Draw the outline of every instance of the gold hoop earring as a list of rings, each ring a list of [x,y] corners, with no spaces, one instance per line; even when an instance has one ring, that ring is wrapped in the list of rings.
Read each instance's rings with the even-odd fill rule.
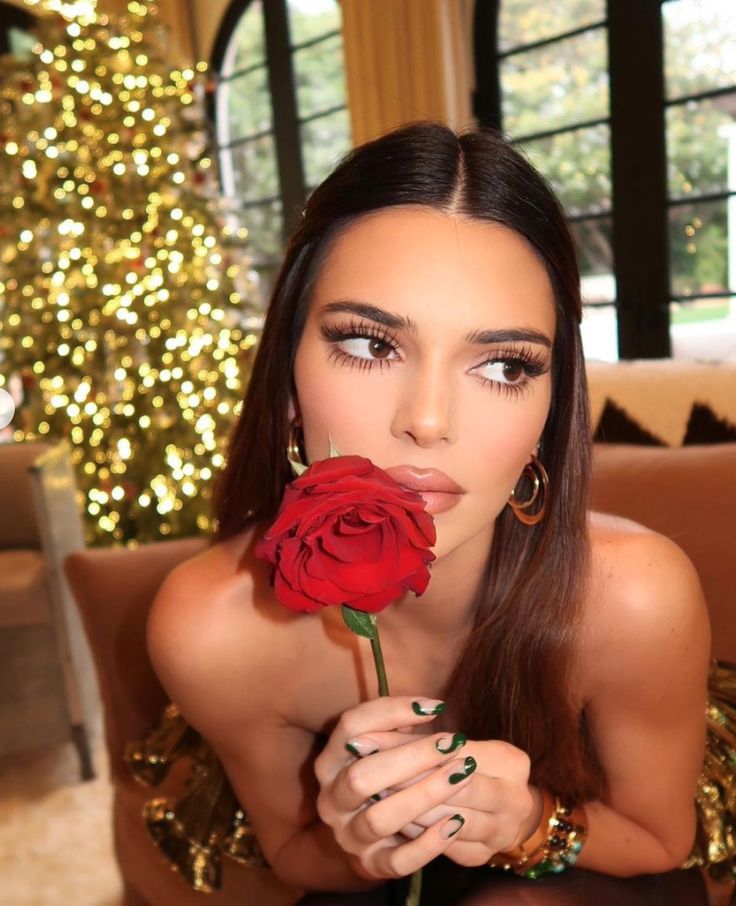
[[[298,432],[300,425],[294,420],[290,422],[289,428],[287,452],[287,458],[289,461],[306,468],[306,463],[303,461],[299,444]]]
[[[520,479],[529,481],[532,485],[531,495],[527,500],[521,501],[516,497],[516,489],[512,490],[508,503],[517,519],[525,525],[536,525],[543,519],[546,509],[549,480],[548,475],[543,465],[536,455],[532,453],[532,459],[525,466]],[[532,513],[524,512],[536,503],[541,492],[541,502],[536,512]]]

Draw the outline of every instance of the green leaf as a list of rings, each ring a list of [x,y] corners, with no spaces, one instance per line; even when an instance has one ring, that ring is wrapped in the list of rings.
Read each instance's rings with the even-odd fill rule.
[[[346,605],[342,605],[342,613],[345,624],[354,633],[372,640],[377,639],[377,626],[375,614],[354,609]]]
[[[328,433],[328,437],[330,449],[329,457],[332,458],[338,457],[342,455],[339,451],[335,446],[331,438]]]

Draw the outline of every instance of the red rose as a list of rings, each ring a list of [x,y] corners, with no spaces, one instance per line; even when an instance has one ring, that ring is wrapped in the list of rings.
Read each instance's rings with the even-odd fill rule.
[[[434,522],[419,494],[403,487],[368,459],[358,456],[338,456],[313,463],[304,473],[287,486],[276,520],[255,546],[255,555],[273,564],[272,583],[278,600],[290,610],[312,612],[329,605],[343,605],[369,613],[377,613],[409,590],[419,595],[426,589],[430,576],[427,564],[436,558],[428,548],[436,542]]]

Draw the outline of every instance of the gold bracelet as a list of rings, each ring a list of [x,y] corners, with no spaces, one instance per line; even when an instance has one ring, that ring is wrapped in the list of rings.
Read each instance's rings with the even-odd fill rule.
[[[540,788],[543,802],[540,820],[536,828],[527,840],[509,850],[497,853],[489,860],[489,865],[515,871],[523,867],[528,868],[532,867],[530,863],[535,864],[543,858],[541,848],[546,841],[551,829],[550,824],[555,812],[555,801],[549,792],[544,788]],[[539,859],[534,858],[539,854]]]

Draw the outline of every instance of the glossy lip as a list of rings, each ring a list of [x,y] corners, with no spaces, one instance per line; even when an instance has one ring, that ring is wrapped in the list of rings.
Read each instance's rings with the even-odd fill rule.
[[[465,493],[464,489],[442,471],[435,469],[422,469],[409,465],[397,465],[384,470],[397,482],[406,488],[420,492],[434,492],[457,495]]]

